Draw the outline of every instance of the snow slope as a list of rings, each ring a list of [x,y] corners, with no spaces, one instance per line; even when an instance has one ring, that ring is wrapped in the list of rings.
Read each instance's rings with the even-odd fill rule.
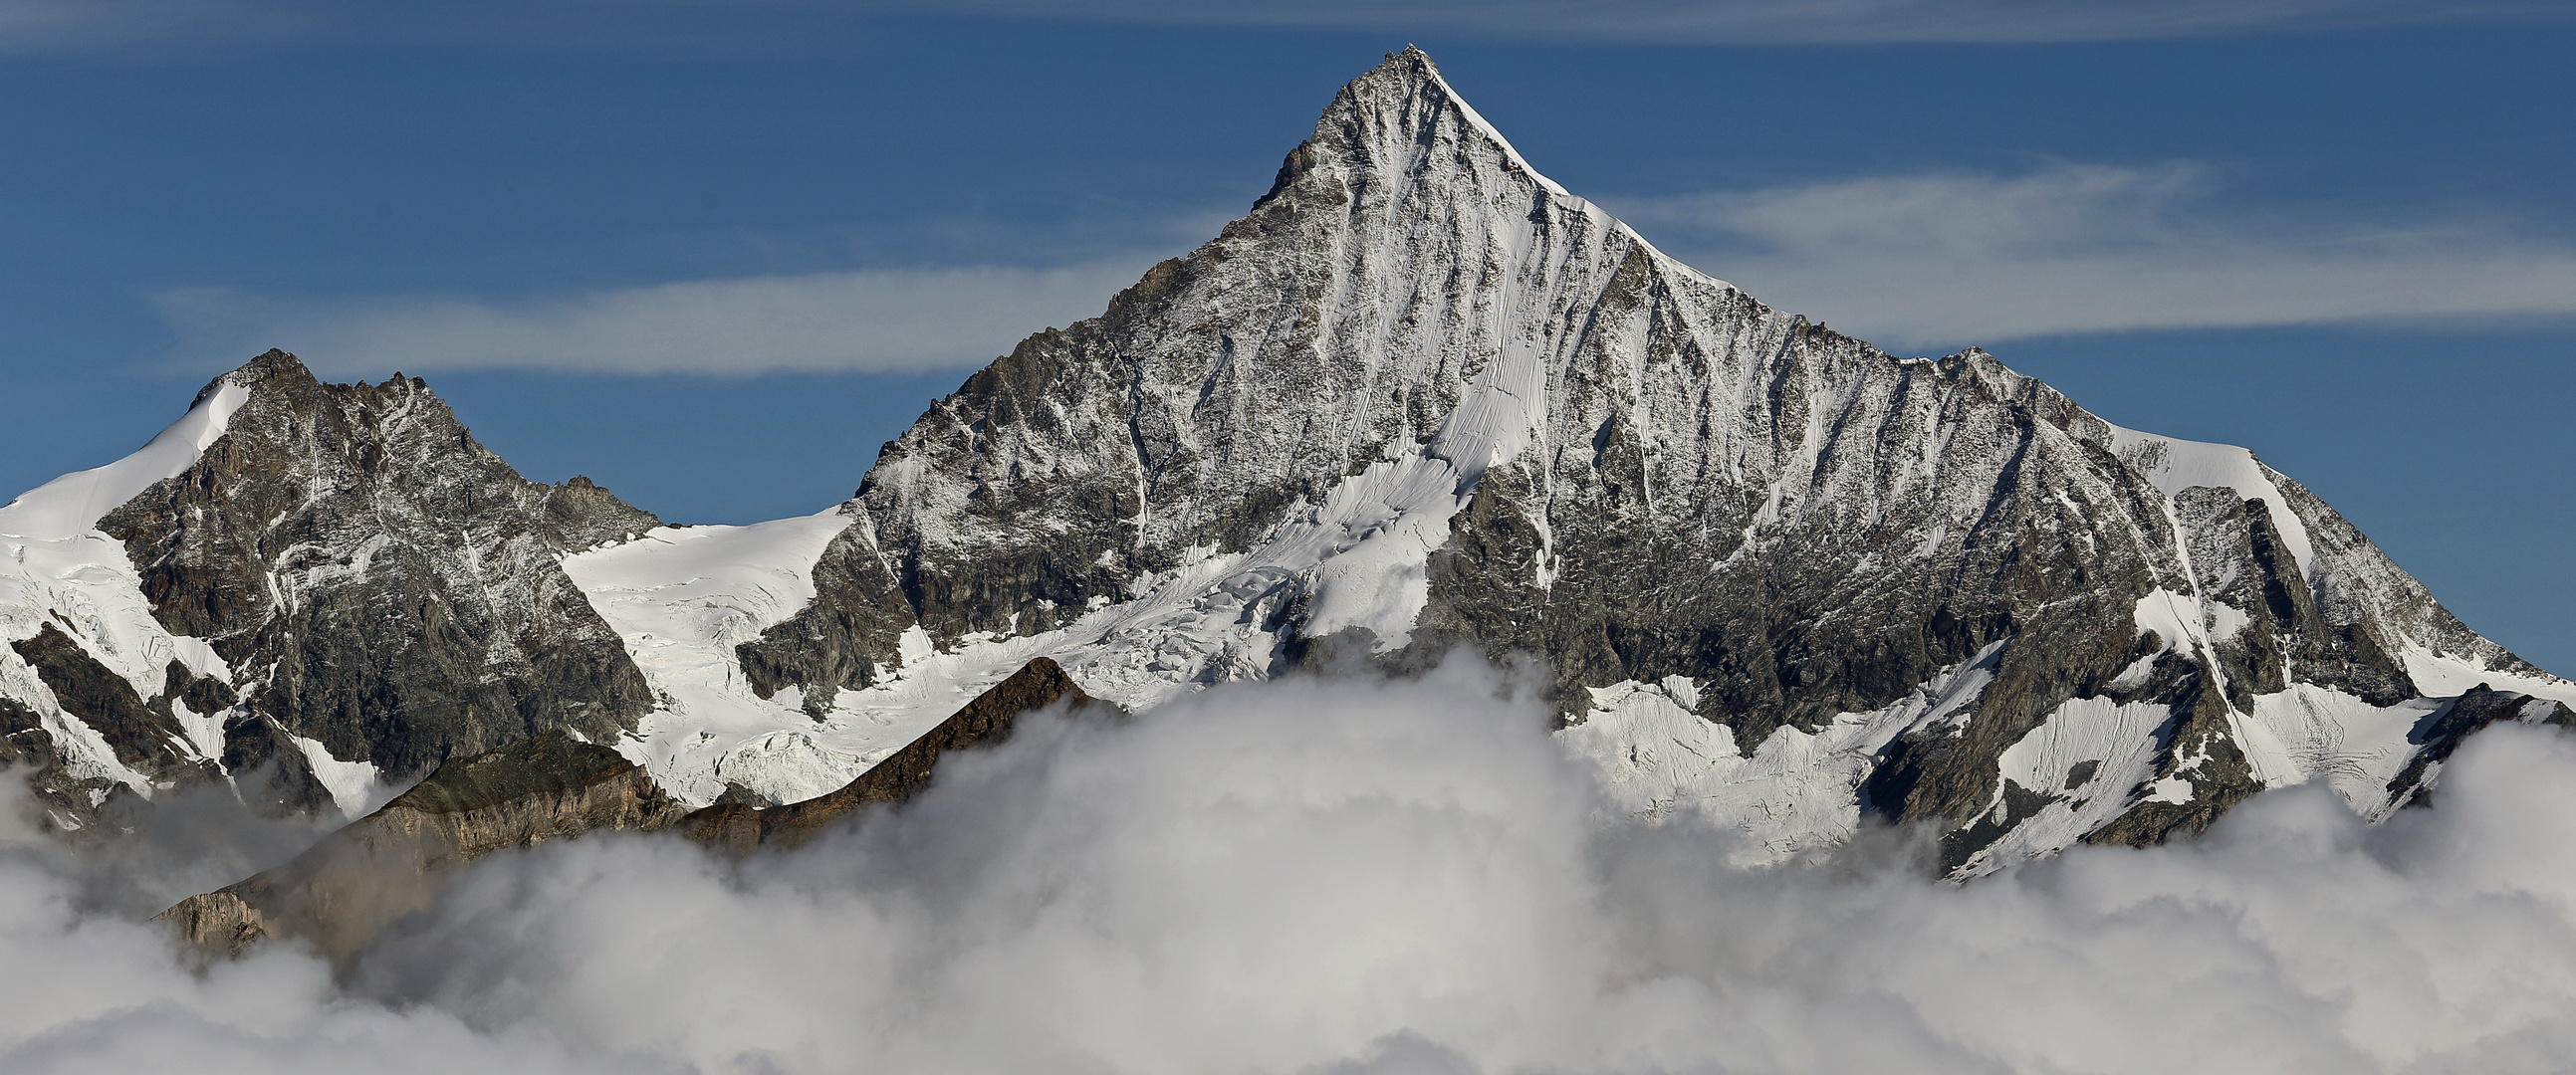
[[[103,515],[160,481],[183,472],[219,437],[248,394],[242,386],[225,380],[139,451],[107,466],[65,475],[0,506],[0,643],[33,638],[49,622],[147,698],[162,692],[165,667],[175,659],[197,674],[230,679],[231,671],[203,640],[171,633],[156,618],[122,542],[94,528]],[[119,761],[112,744],[96,729],[64,712],[54,693],[15,649],[0,645],[0,694],[36,711],[74,778],[86,782],[114,781],[148,796],[157,789],[152,779]],[[199,759],[219,757],[223,746],[220,720],[176,704],[186,736],[181,753]],[[100,785],[91,791],[93,805],[106,793]]]

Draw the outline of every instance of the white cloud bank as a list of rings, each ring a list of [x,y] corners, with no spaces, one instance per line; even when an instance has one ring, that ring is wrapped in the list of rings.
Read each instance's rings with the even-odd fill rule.
[[[1965,174],[1874,177],[1763,190],[1606,202],[1659,246],[1781,308],[1804,313],[1883,346],[1958,346],[2058,333],[2443,320],[2560,318],[2576,315],[2576,246],[2504,220],[2359,221],[2304,218],[2291,209],[2260,213],[2221,205],[2207,169],[2187,164],[2140,168],[2065,164],[2017,176]]]
[[[61,881],[18,859],[0,864],[0,1071],[23,1073],[123,1070],[257,1071],[1220,1072],[2541,1072],[2576,1054],[2576,738],[2513,727],[2483,733],[2455,755],[2436,805],[2369,829],[2316,787],[2259,796],[2196,844],[2151,850],[2089,849],[1961,887],[1922,880],[1886,832],[1828,864],[1746,873],[1719,865],[1731,832],[1606,818],[1591,776],[1540,732],[1547,710],[1479,668],[1454,663],[1421,682],[1222,686],[1114,728],[1036,721],[1002,750],[960,756],[913,806],[790,856],[732,868],[668,840],[593,839],[485,861],[335,986],[317,964],[277,951],[197,979],[172,969],[151,932],[68,909]]]
[[[449,298],[388,298],[340,301],[279,299],[223,290],[176,291],[158,296],[158,306],[194,352],[237,358],[284,346],[327,375],[380,376],[387,372],[514,368],[593,373],[750,375],[775,372],[904,371],[981,366],[1037,330],[1098,315],[1116,291],[1135,282],[1153,259],[1128,256],[1038,269],[984,266],[862,271],[677,282],[514,304]]]

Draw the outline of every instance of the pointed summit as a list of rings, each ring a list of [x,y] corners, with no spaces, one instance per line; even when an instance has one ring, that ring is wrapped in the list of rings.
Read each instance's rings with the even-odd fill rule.
[[[1291,153],[1271,194],[1255,204],[1268,203],[1288,181],[1320,159],[1331,159],[1366,170],[1416,167],[1436,155],[1498,155],[1503,169],[1557,197],[1571,197],[1566,190],[1531,167],[1506,138],[1447,83],[1428,54],[1409,44],[1402,52],[1389,54],[1378,67],[1345,85],[1320,118],[1311,138]]]
[[[1569,196],[1564,187],[1538,173],[1494,124],[1486,119],[1440,76],[1440,65],[1418,46],[1406,45],[1403,52],[1391,52],[1377,68],[1349,82],[1316,126],[1316,142],[1321,142],[1337,124],[1337,115],[1346,108],[1386,119],[1406,119],[1403,124],[1388,124],[1380,129],[1400,129],[1408,134],[1431,134],[1435,138],[1446,120],[1458,127],[1458,136],[1470,143],[1484,138],[1516,169],[1555,196]]]
[[[1941,827],[1949,866],[1972,873],[2094,833],[2124,841],[2195,829],[2259,786],[2299,779],[2319,732],[2261,723],[2293,686],[2361,715],[2464,689],[2460,676],[2512,673],[2523,691],[2576,692],[2466,630],[2322,504],[2283,478],[2164,489],[2143,442],[1980,352],[1913,363],[1782,312],[1657,252],[1630,228],[1543,177],[1451,87],[1426,53],[1408,47],[1342,87],[1253,210],[1196,251],[1158,266],[1097,318],[1028,338],[889,445],[852,502],[846,571],[891,582],[775,644],[845,665],[894,657],[840,621],[909,618],[961,669],[998,641],[1028,635],[1092,693],[1138,708],[1195,684],[1268,675],[1354,656],[1415,665],[1457,645],[1547,658],[1571,749],[1602,760],[1641,804],[1688,802],[1780,850],[1843,839],[1863,810]],[[2224,580],[2281,579],[2279,606],[2248,598]],[[2278,554],[2305,532],[2319,568]],[[2347,796],[2375,810],[2391,773]]]

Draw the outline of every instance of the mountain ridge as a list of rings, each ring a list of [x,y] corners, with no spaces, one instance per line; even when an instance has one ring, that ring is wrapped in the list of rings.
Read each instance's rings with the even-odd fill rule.
[[[1133,711],[1206,684],[1357,663],[1401,674],[1463,645],[1493,659],[1533,653],[1548,667],[1566,748],[1594,763],[1623,810],[1737,828],[1754,863],[1840,842],[1869,816],[1942,832],[1945,868],[1974,875],[2084,839],[2141,844],[2191,832],[2262,788],[2325,779],[2362,813],[2379,817],[2438,780],[2440,747],[2417,730],[2550,718],[2576,689],[2469,631],[2328,506],[2245,451],[2122,430],[1984,352],[1903,359],[1776,309],[1660,253],[1628,226],[1542,177],[1411,48],[1344,87],[1246,215],[1114,297],[1102,316],[1028,336],[886,445],[850,500],[814,515],[741,527],[667,527],[580,481],[542,492],[472,444],[451,416],[369,440],[419,381],[328,391],[245,428],[323,459],[334,488],[401,491],[405,472],[366,444],[404,445],[495,521],[482,543],[433,541],[402,512],[302,516],[308,564],[219,494],[251,453],[194,409],[147,468],[171,471],[67,541],[121,545],[100,588],[137,641],[115,650],[139,700],[195,689],[141,659],[165,652],[246,699],[179,721],[227,780],[268,760],[304,763],[302,803],[346,751],[377,773],[559,726],[613,746],[684,806],[704,807],[738,786],[766,801],[795,803],[846,785],[1015,669],[1051,657],[1087,692]],[[424,613],[388,634],[308,611],[385,600],[386,589],[485,626],[435,650],[485,653],[524,684],[478,700],[433,682],[427,731],[397,724],[410,703],[382,671],[274,693],[298,645],[380,654],[437,634]],[[62,744],[106,750],[25,664],[0,653],[0,688]],[[448,599],[487,560],[551,602],[522,610]],[[402,584],[365,585],[378,539],[407,550]],[[9,639],[39,634],[40,604],[0,594]],[[299,570],[320,606],[254,588]],[[197,402],[208,413],[253,404],[218,381]],[[551,638],[577,656],[540,668]],[[220,716],[224,752],[197,741]]]

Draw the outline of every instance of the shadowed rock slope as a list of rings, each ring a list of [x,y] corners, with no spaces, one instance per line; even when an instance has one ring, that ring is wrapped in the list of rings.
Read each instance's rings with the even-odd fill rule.
[[[374,813],[339,830],[293,860],[223,889],[189,898],[158,915],[190,949],[204,957],[233,957],[268,938],[301,938],[335,960],[350,956],[403,916],[426,907],[453,868],[497,852],[597,832],[655,832],[676,828],[684,837],[739,856],[761,847],[794,848],[870,805],[900,803],[928,786],[942,754],[1005,741],[1021,713],[1051,705],[1097,706],[1055,663],[1040,659],[969,703],[965,708],[846,787],[814,800],[761,809],[728,802],[691,813],[654,784],[644,770],[615,751],[554,730],[446,765]]]

